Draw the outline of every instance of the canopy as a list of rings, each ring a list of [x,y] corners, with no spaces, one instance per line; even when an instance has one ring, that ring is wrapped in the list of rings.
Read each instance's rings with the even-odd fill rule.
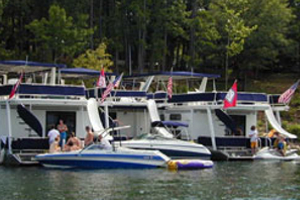
[[[14,60],[16,61],[10,60],[8,61],[0,61],[0,72],[1,74],[12,73],[17,73],[21,71],[22,70],[26,73],[30,73],[34,72],[45,71],[51,70],[51,68],[66,68],[67,66],[63,64],[44,63],[34,62],[30,61]]]
[[[167,126],[180,127],[188,127],[188,124],[186,123],[181,122],[169,121],[154,121],[153,123],[152,121],[152,125],[153,127],[157,126],[161,126],[159,127],[163,126]]]
[[[178,71],[174,71],[176,72],[155,72],[151,73],[139,74],[130,76],[126,76],[123,78],[145,78],[151,76],[155,76],[156,79],[162,80],[166,80],[171,76],[174,78],[172,79],[184,80],[188,78],[193,78],[197,79],[205,77],[210,78],[220,78],[221,76],[217,74],[196,73],[192,72]]]
[[[65,69],[60,69],[61,76],[64,78],[75,78],[87,76],[97,76],[97,78],[100,74],[100,71],[84,68],[63,68]],[[105,75],[108,76],[115,76],[118,74],[113,73],[105,72]]]

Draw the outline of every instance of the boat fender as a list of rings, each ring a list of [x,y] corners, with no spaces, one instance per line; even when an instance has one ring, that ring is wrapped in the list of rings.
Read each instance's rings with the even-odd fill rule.
[[[4,162],[5,155],[6,151],[5,153],[5,147],[3,143],[2,142],[1,140],[0,143],[1,141],[0,148],[0,164],[3,164]]]

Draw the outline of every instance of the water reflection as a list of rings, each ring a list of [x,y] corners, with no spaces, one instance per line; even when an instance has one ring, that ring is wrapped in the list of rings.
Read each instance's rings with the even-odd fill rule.
[[[163,169],[147,170],[51,170],[37,167],[23,168],[12,168],[0,167],[0,180],[1,199],[40,199],[44,200],[63,199],[92,199],[96,200],[101,199],[140,199],[144,200],[151,199],[300,199],[300,172],[299,163],[295,162],[218,162],[213,169],[209,169],[196,171],[182,171],[174,172]]]

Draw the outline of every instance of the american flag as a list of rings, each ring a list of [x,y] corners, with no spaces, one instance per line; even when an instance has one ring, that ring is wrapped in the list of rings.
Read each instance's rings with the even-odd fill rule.
[[[22,71],[18,81],[17,81],[12,90],[9,96],[9,100],[14,97],[14,96],[16,92],[19,87],[19,86],[21,83],[24,73],[23,71]]]
[[[105,88],[106,87],[105,74],[103,67],[102,69],[99,76],[97,83],[97,87],[101,88]]]
[[[115,82],[114,87],[117,88],[119,87],[123,76],[123,72],[114,82]]]
[[[278,102],[279,103],[281,103],[288,104],[293,96],[298,86],[300,80],[299,80],[294,84],[279,97]]]
[[[173,84],[172,77],[169,77],[168,82],[167,89],[167,93],[170,100],[172,97],[172,88]]]
[[[102,93],[101,103],[103,103],[106,98],[110,93],[113,88],[118,84],[120,84],[121,78],[122,80],[123,72],[121,75],[117,77],[114,81],[109,84],[103,94]]]

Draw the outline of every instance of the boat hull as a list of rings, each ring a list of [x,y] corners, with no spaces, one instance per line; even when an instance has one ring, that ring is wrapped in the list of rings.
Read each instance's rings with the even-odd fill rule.
[[[100,153],[96,150],[97,151],[93,151],[85,153],[78,152],[70,153],[61,153],[45,154],[41,154],[36,156],[36,160],[41,164],[46,167],[57,168],[74,168],[97,169],[115,169],[119,168],[126,169],[132,169],[155,168],[162,167],[166,166],[166,162],[170,159],[158,151],[137,151],[131,150],[127,151],[104,151]]]
[[[200,144],[191,143],[191,142],[180,141],[176,140],[171,142],[165,141],[154,141],[140,140],[134,141],[136,140],[133,140],[129,141],[122,141],[121,145],[128,148],[137,149],[158,150],[169,157],[173,159],[186,158],[192,159],[194,158],[208,160],[211,158],[211,153],[207,148]]]
[[[300,160],[300,156],[293,150],[289,150],[286,152],[286,156],[279,155],[281,154],[276,150],[274,149],[264,148],[258,152],[257,153],[253,158],[255,159],[253,160],[270,160],[287,161]]]

